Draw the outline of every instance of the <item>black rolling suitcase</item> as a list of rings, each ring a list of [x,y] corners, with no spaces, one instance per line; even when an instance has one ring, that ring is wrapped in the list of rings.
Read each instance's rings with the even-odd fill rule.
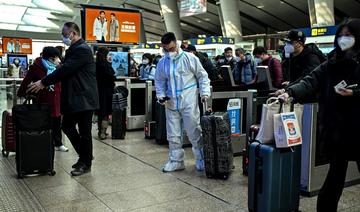
[[[168,144],[167,138],[166,123],[166,117],[165,106],[160,104],[161,103],[156,102],[155,109],[155,120],[156,124],[155,131],[155,142],[161,145]]]
[[[117,86],[114,90],[113,98],[112,103],[112,114],[111,127],[112,139],[124,139],[126,135],[126,123],[127,125],[126,118],[126,113],[127,101],[128,91],[125,87],[121,86]]]
[[[49,105],[41,104],[30,104],[30,99],[28,98],[23,105],[15,105],[12,110],[13,114],[13,119],[16,135],[16,165],[18,177],[23,179],[24,175],[46,173],[53,176],[57,173],[54,170],[54,144],[52,139],[51,120],[51,109]]]
[[[201,117],[201,123],[203,138],[203,145],[205,168],[206,176],[209,178],[227,179],[233,166],[233,152],[231,140],[231,136],[230,121],[229,116],[227,112],[216,112],[209,115],[205,115]]]
[[[122,108],[124,109],[114,110],[113,109],[112,116],[112,122],[111,127],[112,139],[124,139],[126,134],[126,108]]]

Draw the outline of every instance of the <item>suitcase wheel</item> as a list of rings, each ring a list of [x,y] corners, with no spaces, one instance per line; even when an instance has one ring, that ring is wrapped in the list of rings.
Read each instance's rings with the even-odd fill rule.
[[[229,175],[225,174],[224,176],[223,174],[223,178],[224,180],[228,179]]]
[[[56,175],[56,171],[54,170],[51,171],[47,174],[50,176],[55,176]]]
[[[24,174],[19,173],[18,175],[18,179],[23,179],[24,178]]]
[[[4,157],[8,157],[9,156],[9,152],[4,150],[3,148],[2,153],[2,154]]]

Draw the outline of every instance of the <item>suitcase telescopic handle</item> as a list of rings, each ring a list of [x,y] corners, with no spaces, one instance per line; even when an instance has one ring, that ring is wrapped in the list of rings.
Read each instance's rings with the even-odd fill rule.
[[[203,113],[206,115],[210,115],[212,113],[212,109],[209,107],[207,99],[206,101],[202,102],[203,108]]]

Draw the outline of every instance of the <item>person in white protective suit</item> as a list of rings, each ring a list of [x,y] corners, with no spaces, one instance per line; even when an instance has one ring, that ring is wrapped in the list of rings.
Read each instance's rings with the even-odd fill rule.
[[[166,110],[166,116],[167,138],[169,142],[169,159],[163,168],[163,172],[168,172],[185,169],[184,160],[184,151],[182,148],[182,141],[181,136],[184,128],[192,145],[192,149],[196,160],[195,168],[199,171],[204,171],[203,151],[200,142],[202,138],[201,133],[200,118],[200,114],[198,102],[198,93],[200,92],[202,102],[206,102],[210,95],[210,81],[206,72],[203,68],[199,60],[195,55],[182,51],[177,44],[175,34],[170,32],[163,35],[161,40],[163,49],[165,56],[159,61],[155,75],[155,80],[156,94],[159,102],[165,102]]]

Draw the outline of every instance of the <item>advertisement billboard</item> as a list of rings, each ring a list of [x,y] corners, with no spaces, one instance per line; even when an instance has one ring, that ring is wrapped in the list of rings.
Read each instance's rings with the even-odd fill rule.
[[[116,43],[138,43],[140,38],[140,23],[141,15],[138,10],[129,10],[112,8],[100,7],[88,7],[84,6],[84,24],[85,28],[84,37],[86,41],[98,41]]]
[[[179,10],[180,14],[180,18],[190,16],[199,14],[206,13],[207,9],[207,1],[205,0],[178,0]]]
[[[8,37],[3,37],[2,39],[3,49],[3,53],[7,53],[26,54],[32,54],[32,39],[28,38],[24,38]]]

